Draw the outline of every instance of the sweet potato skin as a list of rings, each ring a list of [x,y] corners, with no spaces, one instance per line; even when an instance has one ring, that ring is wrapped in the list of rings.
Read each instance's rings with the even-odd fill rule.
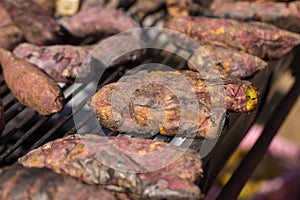
[[[0,169],[0,180],[2,180],[0,183],[0,198],[7,200],[21,199],[26,200],[38,200],[42,199],[61,200],[61,199],[68,200],[80,200],[84,199],[91,200],[99,200],[104,199],[111,200],[115,200],[117,199],[114,194],[102,188],[98,187],[91,186],[83,183],[69,176],[60,175],[56,173],[50,169],[42,168],[26,168],[18,166],[19,167],[8,167]]]
[[[161,142],[138,138],[132,138],[102,137],[95,135],[86,134],[84,135],[74,135],[65,137],[46,144],[37,149],[33,150],[23,157],[19,159],[19,163],[27,167],[46,167],[54,169],[57,173],[66,174],[77,177],[90,184],[103,185],[113,190],[127,191],[143,199],[199,199],[201,193],[199,188],[194,183],[202,173],[202,164],[197,152],[190,150],[185,150],[179,147]],[[178,159],[166,166],[164,163],[170,156],[179,154]],[[153,153],[160,151],[160,159]],[[153,171],[156,167],[163,167]]]
[[[238,1],[236,2],[224,2],[216,4],[212,4],[209,10],[206,14],[210,16],[235,19],[241,21],[259,21],[269,23],[284,29],[295,32],[300,32],[300,1],[286,3],[282,2],[261,2],[253,1],[255,2],[243,1]]]
[[[194,54],[189,61],[188,64],[189,69],[196,70],[195,66],[192,65],[192,63],[198,63],[197,68],[202,70],[201,61],[204,57],[209,56],[209,59],[211,59],[223,75],[228,75],[239,78],[245,78],[251,76],[259,70],[266,68],[268,64],[263,60],[258,57],[239,51],[234,50],[216,46],[208,45],[201,45],[201,51],[194,53]],[[201,52],[205,50],[205,53]]]
[[[55,0],[33,0],[33,2],[37,4],[39,6],[46,12],[50,15],[53,15],[55,11]]]
[[[5,81],[7,85],[16,98],[23,104],[30,107],[34,110],[43,115],[47,115],[58,112],[63,108],[63,103],[64,99],[61,88],[57,84],[57,83],[34,65],[25,61],[25,60],[16,58],[11,52],[1,49],[0,50],[0,61],[2,68]]]
[[[137,0],[135,4],[134,5],[136,9],[137,15],[141,18],[145,17],[147,15],[155,12],[162,8],[165,4],[165,0]]]
[[[89,35],[96,35],[102,33],[110,34],[114,34],[128,30],[136,28],[140,28],[140,25],[132,18],[123,12],[123,11],[111,8],[89,7],[83,10],[82,10],[75,15],[71,17],[66,17],[59,20],[59,23],[73,35],[77,37],[85,37]]]
[[[211,112],[212,106],[211,102],[213,97],[216,103],[226,101],[225,106],[221,103],[217,105],[217,109],[220,109],[220,116],[222,116],[222,111],[223,107],[236,112],[247,112],[253,110],[256,106],[258,100],[254,98],[250,108],[248,105],[247,91],[253,87],[250,82],[226,78],[228,79],[215,84],[212,88],[208,88],[205,82],[199,73],[186,70],[181,71],[155,71],[151,72],[145,71],[141,71],[133,76],[129,76],[121,82],[109,84],[100,89],[90,100],[89,104],[96,114],[101,125],[111,130],[123,132],[134,135],[150,134],[175,135],[186,135],[194,137],[216,137],[217,132],[209,132],[210,128],[216,127],[214,117]],[[224,100],[220,99],[222,95],[213,93],[219,91],[216,87],[224,87]],[[183,105],[182,102],[190,102],[195,101],[200,105]],[[136,85],[141,85],[131,94],[127,92],[134,89]],[[151,83],[147,83],[147,81],[157,82],[164,81],[159,84]],[[179,79],[187,79],[184,83]],[[182,112],[189,111],[183,116]],[[130,106],[127,112],[126,106]],[[185,85],[179,87],[179,84]],[[135,82],[133,86],[133,78]]]
[[[3,4],[10,15],[15,24],[20,28],[25,38],[28,42],[33,43],[39,45],[55,43],[59,43],[61,41],[61,37],[59,33],[60,32],[60,28],[56,23],[54,19],[40,7],[31,0],[24,1],[22,0],[2,0]]]
[[[87,57],[90,51],[90,46],[81,46],[63,45],[41,46],[40,47],[29,43],[22,43],[15,48],[13,52],[16,57],[23,59],[37,66],[44,71],[51,77],[55,80],[59,82],[69,82],[76,77],[81,66],[83,62]]]
[[[59,82],[70,82],[79,77],[85,77],[93,71],[93,68],[90,64],[88,59],[90,54],[95,59],[103,58],[103,55],[118,57],[111,62],[109,66],[114,66],[131,61],[135,61],[141,59],[146,52],[141,43],[135,38],[129,35],[119,35],[112,40],[112,42],[107,42],[101,43],[102,41],[92,45],[81,46],[63,45],[58,45],[38,46],[27,43],[22,43],[15,48],[13,52],[17,57],[25,60],[37,66],[44,71],[55,80]],[[126,49],[128,48],[137,50],[120,56],[116,50],[121,49]]]
[[[170,20],[166,23],[166,27],[180,32],[186,34],[197,41],[202,44],[207,44],[231,48],[242,51],[266,59],[274,59],[279,58],[291,51],[296,45],[300,44],[300,35],[280,29],[272,25],[259,22],[239,22],[235,20],[200,17],[177,17]]]
[[[15,46],[23,40],[23,36],[21,31],[14,23],[11,18],[9,14],[5,9],[1,1],[0,3],[0,20],[1,18],[0,25],[0,48],[2,48],[10,50],[14,48]]]

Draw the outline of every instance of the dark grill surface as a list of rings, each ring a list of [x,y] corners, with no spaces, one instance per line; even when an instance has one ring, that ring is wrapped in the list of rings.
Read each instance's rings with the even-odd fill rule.
[[[259,90],[260,94],[260,103],[256,110],[250,113],[241,114],[233,113],[228,113],[224,129],[216,145],[209,155],[204,158],[204,176],[200,186],[207,193],[221,169],[247,132],[254,123],[260,124],[266,128],[261,137],[268,137],[266,138],[260,138],[254,149],[253,148],[236,171],[236,173],[225,187],[228,190],[223,190],[223,194],[218,198],[233,199],[238,194],[241,188],[262,156],[271,140],[280,126],[280,125],[299,94],[300,89],[299,84],[299,58],[293,56],[300,50],[296,48],[293,52],[278,61],[270,63],[268,69],[260,72],[250,79]],[[0,96],[3,100],[5,112],[6,124],[5,130],[0,138],[0,165],[3,166],[16,164],[17,159],[29,151],[51,140],[76,133],[78,128],[84,127],[95,115],[87,114],[75,128],[73,114],[79,112],[84,105],[89,97],[84,97],[80,106],[72,111],[72,99],[78,97],[85,86],[78,84],[61,84],[66,98],[66,102],[62,112],[49,116],[42,116],[22,105],[15,99],[5,84],[2,73],[0,75]],[[108,83],[116,81],[129,69],[135,66],[146,63],[158,63],[167,65],[177,69],[186,69],[186,62],[173,54],[169,54],[161,50],[148,49],[147,57],[140,62],[130,63],[107,69],[99,82],[98,89]],[[203,144],[203,139],[186,139],[179,137],[167,137],[160,135],[156,135],[151,139],[169,142],[177,145],[186,146],[192,140],[190,148],[200,151],[200,155],[206,153],[199,150]],[[288,71],[291,71],[293,76],[297,76],[293,88],[284,92],[273,86],[279,76]],[[162,10],[154,14],[148,16],[141,20],[143,26],[162,26],[162,19],[166,18],[165,10]],[[106,135],[125,136],[125,134],[120,134],[105,130]],[[169,45],[168,43],[159,43],[160,48]],[[99,133],[100,129],[95,129],[88,132]],[[251,166],[244,162],[254,162]],[[216,142],[213,140],[209,140],[205,143]],[[287,96],[290,100],[288,101],[283,97]],[[270,124],[276,124],[279,126],[270,126]],[[244,172],[248,174],[241,178]],[[176,49],[177,52],[182,50]]]

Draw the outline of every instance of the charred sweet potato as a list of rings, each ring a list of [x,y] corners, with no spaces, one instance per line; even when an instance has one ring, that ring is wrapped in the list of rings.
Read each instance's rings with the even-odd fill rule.
[[[163,135],[187,135],[199,137],[216,137],[217,131],[211,132],[210,129],[218,127],[216,116],[212,116],[211,109],[212,105],[212,101],[216,102],[213,106],[221,109],[218,117],[222,116],[222,107],[227,107],[227,109],[239,112],[245,112],[253,110],[256,106],[257,102],[257,91],[249,82],[226,78],[228,79],[215,84],[209,88],[198,72],[187,71],[155,71],[151,72],[145,71],[141,71],[135,74],[124,77],[122,82],[114,83],[104,86],[90,99],[89,104],[96,114],[101,125],[109,129],[135,135],[159,133]],[[217,89],[218,86],[224,89],[224,96],[220,95],[221,90]],[[225,105],[216,103],[225,101]],[[193,100],[196,104],[190,104]]]
[[[75,15],[71,17],[66,17],[59,20],[59,23],[73,35],[77,37],[84,37],[90,35],[94,35],[102,33],[113,34],[128,30],[135,28],[139,28],[140,26],[135,20],[123,12],[123,11],[111,8],[88,7],[88,8],[82,10]]]
[[[179,147],[162,142],[138,138],[110,137],[109,138],[86,134],[87,135],[74,135],[70,136],[50,142],[30,152],[26,155],[19,159],[19,163],[27,167],[45,167],[50,168],[61,174],[67,174],[81,179],[89,184],[98,185],[102,185],[112,190],[127,191],[142,199],[199,199],[201,194],[200,190],[194,183],[198,180],[202,173],[202,163],[197,152],[190,150],[186,150]],[[177,156],[172,161],[173,156]]]
[[[20,28],[26,40],[32,43],[40,45],[45,44],[55,43],[60,41],[60,34],[59,36],[60,27],[57,25],[55,20],[39,6],[30,0],[22,1],[24,0],[2,0],[3,4],[10,15],[15,24]]]
[[[212,4],[207,14],[208,15],[216,17],[236,19],[242,21],[260,21],[272,24],[284,29],[295,32],[300,32],[300,1],[285,3],[287,2],[271,2],[245,1],[241,2],[237,1],[238,2],[224,2],[216,4]]]
[[[1,18],[0,25],[0,48],[2,48],[10,50],[14,48],[17,44],[21,42],[23,38],[21,30],[15,25],[10,16],[5,9],[1,1],[0,4],[0,20]]]
[[[88,185],[77,180],[69,176],[61,175],[56,173],[50,169],[42,168],[26,168],[18,166],[19,167],[8,167],[0,169],[0,199],[11,200],[21,199],[26,200],[38,200],[42,199],[61,200],[84,200],[82,199],[91,200],[98,200],[103,199],[112,200],[116,200],[115,194],[106,190],[102,188]]]
[[[227,74],[239,78],[245,78],[251,76],[260,69],[264,69],[267,65],[267,63],[258,57],[239,51],[234,50],[216,46],[208,45],[202,45],[201,48],[203,48],[204,53],[201,51],[197,52],[193,55],[188,63],[188,67],[193,70],[202,70],[203,64],[203,57],[209,57],[216,65],[222,74]],[[190,63],[197,63],[196,67]]]
[[[16,98],[23,104],[30,107],[41,114],[46,115],[53,113],[59,112],[62,108],[64,99],[61,88],[57,84],[56,82],[49,77],[36,66],[22,59],[16,58],[11,52],[1,49],[0,50],[0,62],[2,67],[3,73],[4,78],[7,85]]]
[[[208,44],[232,48],[263,58],[275,59],[281,57],[289,52],[296,46],[300,44],[300,35],[283,30],[272,25],[259,22],[239,22],[235,20],[200,17],[178,17],[170,20],[166,23],[166,27],[188,35],[202,44]]]

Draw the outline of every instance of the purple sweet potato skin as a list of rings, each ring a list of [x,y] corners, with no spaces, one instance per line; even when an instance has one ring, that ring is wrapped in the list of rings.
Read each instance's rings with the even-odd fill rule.
[[[215,126],[213,121],[217,121],[211,114],[211,96],[218,102],[222,102],[222,96],[213,92],[219,92],[218,88],[213,89],[209,89],[199,73],[186,70],[182,71],[157,71],[151,72],[145,71],[141,71],[134,75],[130,75],[121,82],[109,84],[100,89],[90,100],[89,104],[96,114],[101,125],[111,130],[123,132],[134,135],[153,134],[159,133],[163,135],[168,135],[170,136],[191,134],[187,136],[200,137],[216,137],[216,132],[208,131]],[[249,82],[226,78],[228,79],[213,86],[215,87],[224,87],[224,98],[226,98],[226,105],[220,104],[220,115],[221,117],[223,107],[236,112],[248,112],[256,107],[257,101],[255,101],[251,110],[247,109],[247,102],[246,91],[252,86]],[[196,101],[199,105],[191,105],[187,108],[181,106],[179,99],[183,102],[187,102]],[[128,98],[128,90],[135,88],[135,91]],[[123,102],[130,102],[128,113]],[[159,82],[160,80],[165,82],[159,84],[149,83],[149,81]],[[184,109],[188,109],[188,114],[181,116]],[[180,82],[180,79],[186,79],[186,82]],[[133,76],[136,84],[132,85]],[[137,89],[135,85],[140,85]]]
[[[19,0],[2,0],[3,4],[8,12],[9,12],[11,17],[14,22],[21,30],[25,38],[28,42],[40,45],[53,43],[60,42],[60,34],[59,36],[60,27],[57,25],[55,20],[46,12],[40,7],[31,0],[25,0],[27,1]]]
[[[216,46],[208,45],[201,45],[201,47],[205,51],[204,55],[202,51],[197,52],[193,55],[188,63],[188,67],[192,70],[201,69],[202,67],[200,62],[205,56],[209,56],[210,58],[215,64],[222,74],[231,76],[239,78],[245,78],[251,76],[256,72],[267,67],[267,63],[258,57],[239,51],[234,50]],[[199,63],[196,68],[190,63]]]
[[[115,200],[117,199],[113,193],[106,190],[102,188],[88,185],[81,182],[73,178],[68,176],[60,175],[56,173],[50,169],[42,168],[26,168],[18,166],[19,167],[8,167],[0,169],[0,199],[11,200],[19,199],[26,200],[38,200],[42,199],[61,200],[80,200],[84,199],[91,200],[99,200],[104,199],[111,200]]]
[[[69,82],[78,77],[83,77],[92,72],[92,67],[88,64],[83,65],[84,61],[88,63],[88,57],[91,52],[94,59],[98,59],[102,57],[101,55],[112,56],[118,57],[109,65],[113,66],[131,61],[135,61],[141,59],[146,52],[140,42],[130,35],[120,35],[116,37],[115,36],[112,42],[107,42],[101,43],[101,40],[98,44],[82,46],[62,45],[38,46],[27,43],[22,43],[15,48],[13,52],[17,57],[25,60],[37,66],[44,71],[55,80],[61,82]],[[119,57],[119,53],[113,49],[125,49],[128,48],[138,50],[133,51]]]
[[[50,15],[53,15],[55,11],[55,0],[33,0],[33,2],[37,4],[39,6],[46,12]]]
[[[15,25],[10,16],[5,9],[1,1],[0,4],[0,48],[2,48],[10,50],[14,48],[17,44],[21,42],[23,38],[21,30]]]
[[[84,37],[90,35],[101,34],[99,33],[114,34],[136,28],[140,28],[140,25],[132,18],[123,12],[123,11],[110,8],[88,7],[75,15],[71,17],[66,17],[59,20],[59,23],[73,35],[77,37]]]
[[[224,2],[216,4],[212,4],[207,14],[211,16],[223,18],[229,18],[238,20],[243,21],[249,21],[253,20],[256,21],[260,21],[272,24],[284,29],[295,32],[300,32],[300,1],[286,3],[282,2],[259,2],[255,1],[253,2],[249,1],[245,1],[241,2],[237,1],[238,2]]]
[[[24,59],[29,62],[37,66],[44,71],[51,77],[55,80],[59,82],[68,82],[72,79],[76,78],[78,71],[82,64],[82,63],[87,57],[90,51],[90,46],[80,46],[64,45],[42,46],[41,47],[28,43],[22,43],[15,48],[13,52],[18,58]]]
[[[23,104],[30,107],[34,110],[43,115],[47,115],[58,112],[63,108],[63,104],[64,98],[61,89],[55,81],[49,77],[36,66],[22,59],[16,58],[11,52],[1,49],[0,50],[0,61],[2,68],[5,81],[7,85],[16,98]]]
[[[231,48],[242,51],[260,57],[260,58],[273,59],[279,58],[291,51],[296,45],[300,44],[300,35],[283,30],[272,25],[259,22],[239,22],[235,20],[201,17],[178,17],[170,20],[166,23],[166,27],[188,35],[202,44],[207,44]]]
[[[103,185],[113,190],[127,191],[143,199],[200,199],[201,190],[194,184],[202,173],[201,165],[201,161],[197,152],[190,150],[185,150],[181,148],[161,142],[138,138],[112,137],[107,138],[94,135],[87,134],[85,135],[72,135],[46,144],[37,149],[33,150],[23,157],[19,159],[19,163],[27,167],[45,167],[54,169],[57,173],[66,174],[77,177],[90,184]],[[180,153],[178,159],[166,166],[164,163],[170,156]],[[151,153],[158,151],[161,154],[159,159]],[[161,166],[163,167],[153,171],[150,169]]]

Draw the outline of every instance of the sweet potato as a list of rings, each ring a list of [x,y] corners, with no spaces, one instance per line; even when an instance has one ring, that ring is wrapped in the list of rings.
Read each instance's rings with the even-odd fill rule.
[[[173,17],[184,16],[194,15],[198,14],[203,13],[205,9],[209,8],[209,4],[212,2],[209,0],[166,0],[167,12],[168,10],[169,15]]]
[[[165,0],[137,0],[135,4],[134,5],[136,9],[137,15],[142,18],[147,15],[157,11],[162,8],[165,4]]]
[[[139,28],[140,26],[135,20],[126,14],[122,11],[111,8],[106,8],[90,7],[80,11],[80,12],[75,15],[71,17],[65,17],[59,20],[59,23],[73,35],[77,37],[84,37],[90,35],[96,35],[102,33],[110,34],[114,34],[135,28]]]
[[[219,82],[208,88],[205,81],[201,77],[199,73],[185,70],[187,71],[152,71],[154,72],[142,71],[122,78],[122,82],[109,84],[100,89],[90,100],[89,104],[96,114],[101,125],[111,130],[123,132],[134,135],[150,134],[175,135],[185,135],[199,137],[216,137],[217,131],[209,131],[219,126],[217,118],[222,116],[222,108],[226,107],[231,110],[239,112],[244,112],[253,110],[256,106],[257,102],[257,93],[255,89],[249,82],[237,80],[229,79]],[[220,113],[216,116],[212,116],[211,110],[212,104],[211,101],[218,102],[212,105],[217,109],[220,108]],[[224,88],[224,96],[220,95],[217,87]],[[226,105],[217,104],[224,101],[226,97]]]
[[[0,4],[0,20],[1,18],[0,25],[0,48],[2,48],[10,50],[14,48],[17,44],[21,42],[23,38],[21,30],[15,25],[10,16],[5,9],[1,1]]]
[[[216,5],[212,4],[207,14],[208,15],[216,17],[236,19],[242,21],[259,21],[269,23],[284,29],[295,32],[300,32],[300,1],[286,3],[284,2],[259,2],[255,1],[253,2],[249,2],[243,1],[245,2],[225,2]]]
[[[16,98],[23,104],[30,107],[34,110],[43,115],[47,115],[58,112],[62,109],[64,99],[61,88],[57,85],[58,84],[39,69],[39,68],[32,64],[22,59],[16,58],[11,52],[1,49],[0,50],[0,61],[2,68],[4,78],[7,85]]]
[[[50,168],[61,174],[67,174],[81,179],[87,183],[95,185],[102,185],[112,190],[127,191],[142,199],[199,199],[201,194],[200,189],[194,184],[200,177],[202,173],[202,163],[197,152],[188,149],[186,150],[179,147],[162,142],[138,138],[112,137],[102,137],[95,135],[86,134],[84,135],[73,135],[50,142],[30,152],[26,155],[19,159],[19,163],[27,167],[45,167]]]
[[[81,182],[69,176],[61,175],[56,173],[50,169],[42,168],[26,168],[18,166],[19,167],[7,167],[0,169],[0,199],[11,200],[21,199],[24,200],[39,200],[43,199],[60,200],[84,200],[82,199],[91,200],[99,200],[104,199],[111,200],[115,200],[117,199],[114,193],[108,191],[102,188],[88,185]]]
[[[78,71],[81,66],[82,62],[86,59],[90,51],[89,46],[80,46],[64,45],[42,46],[40,47],[32,44],[26,43],[22,43],[15,48],[13,52],[16,57],[23,59],[37,66],[44,71],[51,77],[55,80],[61,82],[69,82],[71,79],[76,78]],[[90,69],[86,69],[90,71]]]
[[[166,27],[188,35],[202,44],[208,44],[237,49],[262,58],[271,59],[279,58],[291,51],[296,46],[300,44],[300,35],[286,31],[271,25],[259,22],[239,22],[235,20],[200,17],[178,17],[170,20],[166,23]]]
[[[33,0],[33,2],[37,4],[39,6],[46,12],[50,15],[53,15],[55,11],[55,0]]]
[[[106,42],[101,44],[101,40],[98,44],[83,46],[62,45],[42,46],[41,47],[31,44],[27,43],[23,43],[17,46],[13,51],[16,56],[36,65],[41,69],[45,71],[48,75],[57,81],[64,82],[68,82],[76,78],[80,69],[80,77],[84,77],[88,74],[92,72],[92,67],[89,65],[82,65],[83,62],[88,59],[88,55],[95,48],[93,52],[93,56],[95,59],[100,58],[99,55],[107,55],[107,57],[112,54],[117,54],[116,56],[118,56],[116,49],[129,49],[129,45],[131,49],[138,49],[135,51],[131,52],[128,54],[122,55],[111,63],[111,66],[125,63],[129,61],[134,61],[139,59],[145,54],[145,50],[141,49],[142,47],[141,43],[133,37],[128,35],[120,35],[113,38],[112,42]],[[124,41],[128,41],[125,44]],[[102,46],[97,46],[100,44]]]
[[[61,38],[59,34],[60,28],[56,23],[56,21],[40,7],[31,0],[25,0],[27,1],[19,0],[3,0],[2,2],[6,9],[10,14],[14,22],[21,30],[26,40],[32,43],[40,45],[53,43],[60,42]]]
[[[202,53],[202,51],[197,52],[193,55],[188,63],[188,67],[193,70],[202,70],[203,61],[202,63],[203,57],[208,56],[216,65],[222,74],[226,75],[227,74],[239,78],[245,78],[253,75],[257,71],[266,67],[267,63],[261,59],[257,57],[243,52],[225,48],[216,46],[208,45],[202,45],[201,47],[205,52],[205,54]],[[196,67],[190,63],[197,63]]]

